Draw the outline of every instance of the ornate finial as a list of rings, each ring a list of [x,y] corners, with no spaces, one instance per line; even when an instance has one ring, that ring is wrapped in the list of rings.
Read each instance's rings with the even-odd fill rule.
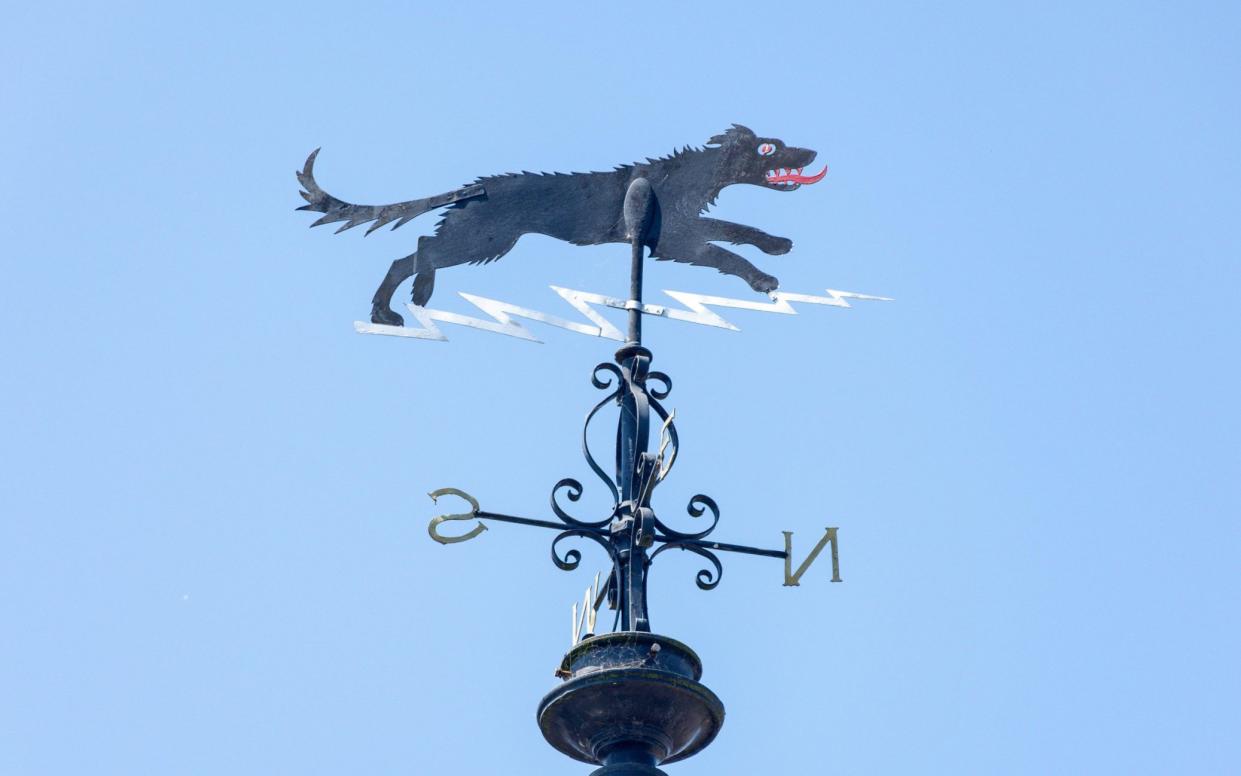
[[[443,546],[480,538],[494,521],[555,530],[549,550],[555,566],[572,572],[584,558],[578,539],[603,549],[609,565],[571,606],[572,643],[556,674],[566,681],[546,696],[538,709],[539,726],[549,743],[572,758],[603,765],[593,776],[664,776],[656,766],[691,756],[712,742],[723,722],[723,705],[699,680],[703,669],[695,653],[679,641],[651,633],[647,581],[653,562],[670,548],[692,553],[705,561],[695,578],[699,589],[714,590],[722,579],[721,551],[782,559],[784,585],[796,587],[826,546],[831,545],[832,582],[840,582],[837,528],[830,528],[794,571],[792,533],[784,531],[784,550],[723,543],[710,538],[720,522],[721,509],[712,497],[698,492],[687,502],[688,525],[675,527],[658,515],[654,496],[677,462],[680,444],[675,411],[664,408],[673,386],[668,374],[650,369],[653,355],[642,343],[643,315],[735,330],[717,308],[795,315],[794,303],[849,308],[849,300],[882,300],[886,298],[833,290],[822,296],[777,291],[779,281],[720,243],[746,244],[772,256],[789,252],[792,242],[751,227],[704,216],[723,187],[743,183],[786,192],[820,181],[826,173],[804,174],[817,154],[736,124],[701,147],[617,168],[611,172],[545,176],[527,173],[486,177],[439,195],[382,206],[354,205],[324,192],[314,177],[317,149],[297,174],[307,204],[300,209],[323,214],[311,226],[339,223],[338,233],[369,222],[366,235],[389,223],[394,230],[431,209],[447,208],[433,235],[419,237],[416,251],[394,261],[373,297],[370,323],[357,323],[358,332],[437,340],[446,339],[436,323],[450,323],[534,341],[534,335],[515,319],[531,320],[574,332],[623,342],[613,361],[596,364],[589,380],[606,394],[587,412],[581,435],[585,462],[610,495],[611,505],[585,518],[573,515],[585,489],[570,476],[556,482],[549,495],[550,518],[532,518],[485,511],[475,497],[456,487],[431,491],[432,501],[448,495],[463,500],[469,510],[435,516],[426,527],[430,538]],[[427,308],[438,270],[465,264],[483,264],[503,257],[527,233],[545,234],[578,245],[629,244],[631,256],[629,294],[622,299],[552,286],[587,322],[569,320],[508,303],[467,294],[461,295],[492,320]],[[756,300],[667,291],[679,307],[645,303],[642,274],[646,257],[712,268],[742,280],[767,299]],[[615,441],[608,466],[595,457],[589,444],[591,423],[609,406],[617,409]],[[397,287],[413,276],[411,304],[407,306],[418,325],[408,327],[390,305]],[[627,311],[624,333],[591,305]],[[597,613],[604,604],[617,613],[610,633],[599,633]]]

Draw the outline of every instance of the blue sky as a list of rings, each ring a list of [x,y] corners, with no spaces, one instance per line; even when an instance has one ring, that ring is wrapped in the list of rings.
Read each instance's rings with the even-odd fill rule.
[[[442,548],[426,538],[432,488],[464,487],[491,509],[542,517],[551,485],[566,475],[588,482],[581,510],[608,510],[576,449],[581,418],[597,397],[587,378],[612,343],[543,328],[544,346],[456,329],[448,345],[354,334],[388,262],[411,251],[434,217],[370,236],[308,229],[292,172],[319,146],[318,181],[346,200],[381,203],[428,195],[501,170],[593,170],[703,142],[735,121],[817,151],[832,168],[824,182],[789,195],[747,187],[727,189],[714,213],[794,240],[791,254],[752,258],[794,292],[848,289],[897,299],[788,317],[738,313],[739,334],[656,320],[646,326],[657,367],[672,374],[683,455],[655,501],[665,519],[684,521],[683,501],[703,491],[721,503],[720,540],[778,547],[785,529],[807,544],[827,525],[839,526],[843,585],[820,562],[795,590],[782,587],[780,562],[729,557],[718,590],[698,591],[691,558],[661,558],[652,578],[654,629],[693,645],[729,714],[718,742],[671,774],[831,772],[846,774],[1228,773],[1241,769],[1238,580],[1238,198],[1241,75],[1236,5],[1220,3],[889,4],[281,4],[186,7],[127,3],[15,5],[0,32],[0,242],[4,263],[0,460],[0,772],[18,774],[588,773],[543,743],[532,715],[567,644],[569,610],[604,559],[591,554],[572,575],[551,566],[546,532],[500,525],[472,543]],[[458,290],[568,315],[548,284],[621,296],[628,282],[624,247],[576,248],[532,235],[498,264],[441,272],[435,306],[470,313]],[[703,269],[651,263],[647,287],[746,297],[745,285]]]

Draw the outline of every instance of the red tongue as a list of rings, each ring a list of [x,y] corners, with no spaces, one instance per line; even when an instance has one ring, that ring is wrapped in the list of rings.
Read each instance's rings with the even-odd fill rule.
[[[815,183],[822,179],[828,173],[828,168],[826,164],[822,171],[817,174],[810,176],[806,176],[790,172],[790,173],[775,176],[769,179],[772,182],[788,182],[806,185]]]

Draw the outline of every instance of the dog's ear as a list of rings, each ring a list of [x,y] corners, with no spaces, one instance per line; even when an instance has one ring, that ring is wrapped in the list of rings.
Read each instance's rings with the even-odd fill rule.
[[[707,141],[707,145],[721,146],[733,139],[737,139],[740,136],[752,138],[756,136],[752,130],[742,125],[734,123],[724,134],[714,136]]]

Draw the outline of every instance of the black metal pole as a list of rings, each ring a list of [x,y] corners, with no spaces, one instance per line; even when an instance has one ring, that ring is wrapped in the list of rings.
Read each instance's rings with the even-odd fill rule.
[[[538,710],[539,727],[550,744],[571,757],[601,765],[591,776],[667,776],[657,765],[671,759],[685,759],[713,741],[724,719],[723,704],[700,682],[701,662],[685,644],[651,633],[646,602],[647,548],[656,540],[656,521],[649,503],[649,484],[654,482],[663,458],[648,452],[652,406],[661,417],[669,417],[646,388],[651,352],[642,346],[641,315],[644,249],[658,222],[658,209],[650,183],[642,177],[632,181],[625,196],[623,218],[631,249],[631,280],[628,304],[628,342],[614,355],[623,383],[617,390],[620,407],[616,439],[617,509],[609,527],[615,562],[615,589],[620,618],[619,632],[594,636],[577,643],[564,660],[561,675],[567,681],[545,697]],[[693,551],[712,557],[709,550],[694,547]]]
[[[642,302],[644,245],[639,237],[632,237],[631,242],[631,281],[629,297],[629,301],[632,306],[628,312],[628,341],[636,345],[641,345],[642,329],[641,311],[638,307]]]
[[[653,191],[648,180],[644,178],[636,178],[630,184],[624,201],[623,214],[625,225],[631,245],[631,280],[629,297],[628,338],[630,344],[641,345],[641,312],[639,308],[642,299],[644,244],[653,224],[655,212],[655,200]]]
[[[617,354],[617,363],[625,370],[629,389],[622,398],[618,424],[617,473],[623,507],[614,528],[612,540],[617,554],[617,587],[619,595],[620,627],[622,631],[649,631],[649,625],[645,596],[645,576],[648,559],[640,538],[640,463],[648,445],[647,419],[649,411],[645,395],[645,374],[650,355],[642,346],[641,306],[643,286],[643,266],[645,243],[653,225],[656,208],[654,193],[647,178],[636,178],[628,186],[623,207],[623,221],[631,247],[631,270],[628,309],[628,342]]]

